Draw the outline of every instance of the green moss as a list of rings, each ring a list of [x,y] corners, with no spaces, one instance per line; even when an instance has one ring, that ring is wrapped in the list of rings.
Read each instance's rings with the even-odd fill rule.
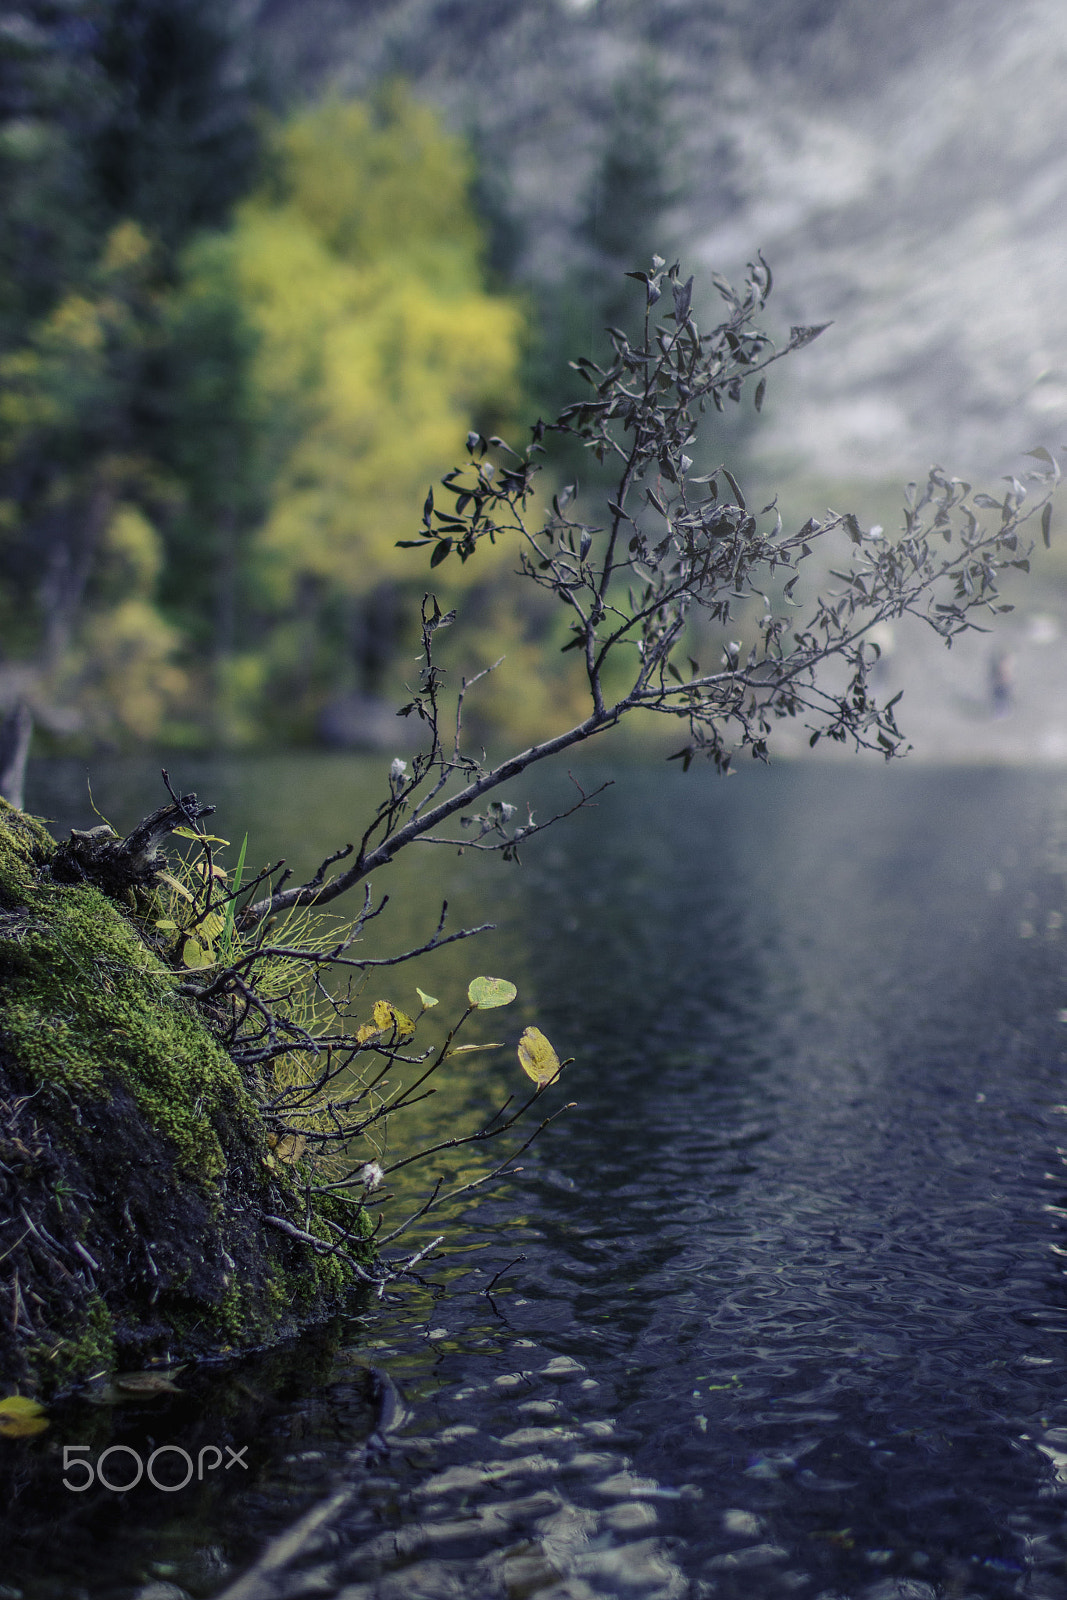
[[[57,1084],[72,1092],[100,1094],[115,1075],[126,1085],[151,1125],[174,1143],[187,1167],[209,1181],[221,1174],[226,1162],[213,1126],[213,1113],[254,1112],[235,1066],[176,990],[176,975],[151,952],[119,909],[94,887],[49,884],[35,868],[49,836],[36,824],[7,808],[0,815],[0,891],[10,903],[6,928],[0,918],[0,1030],[13,1052],[39,1081]]]
[[[94,886],[57,882],[49,871],[56,846],[40,824],[0,802],[0,1210],[13,1224],[20,1211],[33,1223],[3,1269],[18,1272],[23,1298],[14,1320],[0,1324],[0,1377],[51,1392],[104,1367],[267,1342],[332,1309],[351,1285],[351,1271],[335,1257],[324,1257],[263,1221],[268,1212],[303,1219],[298,1172],[267,1161],[267,1128],[238,1070],[191,1001],[176,994],[178,977],[145,942],[125,911]],[[320,1238],[330,1233],[321,1218],[312,1216],[311,1231]]]
[[[232,1342],[239,1343],[250,1333],[254,1335],[258,1330],[258,1321],[253,1321],[250,1327],[249,1309],[246,1299],[236,1282],[231,1281],[219,1303],[219,1324]]]
[[[115,1364],[115,1345],[113,1321],[107,1305],[99,1294],[91,1294],[86,1306],[83,1331],[77,1338],[62,1338],[46,1348],[38,1344],[34,1347],[32,1366],[47,1375],[50,1388],[64,1389],[72,1383],[113,1369]]]

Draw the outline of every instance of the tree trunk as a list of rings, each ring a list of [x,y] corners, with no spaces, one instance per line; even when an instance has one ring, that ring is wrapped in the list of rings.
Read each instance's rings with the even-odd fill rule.
[[[0,796],[17,809],[23,809],[24,779],[33,730],[33,715],[26,701],[20,698],[0,725]]]
[[[59,668],[73,636],[101,538],[110,518],[115,502],[114,487],[106,482],[97,485],[86,509],[76,523],[69,537],[61,539],[53,546],[41,592],[41,599],[45,615],[45,629],[42,653],[42,669],[46,678],[51,678]]]

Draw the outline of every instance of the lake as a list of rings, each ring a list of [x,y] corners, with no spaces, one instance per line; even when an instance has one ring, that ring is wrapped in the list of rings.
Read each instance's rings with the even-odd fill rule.
[[[444,1231],[445,1249],[420,1275],[288,1347],[182,1374],[183,1396],[119,1409],[68,1401],[45,1436],[6,1445],[9,1504],[0,1596],[33,1600],[165,1600],[223,1595],[290,1524],[336,1497],[332,1515],[241,1595],[382,1600],[585,1600],[608,1595],[653,1600],[922,1600],[1067,1594],[1067,1237],[1066,776],[991,767],[755,765],[734,779],[670,768],[573,769],[585,787],[616,780],[592,807],[531,842],[521,867],[448,849],[412,849],[373,885],[393,897],[382,950],[420,942],[448,898],[451,927],[492,920],[499,931],[454,945],[374,983],[402,1008],[419,982],[454,1016],[475,973],[512,978],[520,999],[490,1019],[507,1049],[458,1059],[448,1083],[393,1130],[393,1149],[461,1129],[522,1084],[513,1044],[533,1022],[574,1062],[545,1104],[576,1102],[521,1159],[522,1173],[456,1201],[415,1229],[415,1245]],[[220,804],[213,824],[257,863],[286,854],[300,873],[350,837],[388,762],[302,755],[288,760],[173,760],[172,779]],[[161,1445],[246,1450],[242,1464],[178,1491],[63,1488],[61,1450],[71,1443],[143,1454]],[[165,798],[151,762],[91,762],[94,804],[123,829]],[[66,826],[92,824],[83,764],[42,761],[32,769],[26,805]],[[568,799],[565,776],[532,788],[537,816]],[[396,1204],[411,1208],[441,1167],[408,1176]]]

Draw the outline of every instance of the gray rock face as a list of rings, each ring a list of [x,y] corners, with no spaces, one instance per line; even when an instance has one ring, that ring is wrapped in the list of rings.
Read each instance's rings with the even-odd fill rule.
[[[778,325],[834,321],[835,326],[772,384],[760,446],[767,458],[825,480],[910,477],[936,458],[957,473],[991,475],[1016,466],[1019,452],[1039,442],[1056,449],[1067,427],[1067,302],[1061,229],[1067,183],[1067,115],[1059,92],[1067,50],[1067,11],[1054,0],[896,0],[766,0],[757,27],[744,0],[464,0],[385,0],[352,8],[337,0],[274,0],[259,16],[264,38],[302,86],[363,93],[385,71],[403,72],[463,130],[477,130],[480,146],[504,172],[509,205],[525,227],[521,269],[535,281],[556,278],[574,251],[574,235],[613,91],[652,61],[668,92],[682,201],[671,221],[672,240],[694,264],[735,276],[759,247],[776,270]]]

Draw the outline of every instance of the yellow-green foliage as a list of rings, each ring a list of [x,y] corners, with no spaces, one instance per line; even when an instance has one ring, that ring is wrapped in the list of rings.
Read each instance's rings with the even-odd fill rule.
[[[336,101],[306,112],[280,131],[276,142],[277,178],[241,207],[227,245],[243,299],[261,339],[255,377],[266,397],[300,417],[258,544],[261,580],[278,601],[290,595],[302,577],[320,578],[352,594],[366,593],[384,576],[411,576],[411,558],[395,550],[395,541],[416,531],[426,483],[452,464],[474,419],[498,418],[514,401],[521,323],[516,304],[481,290],[480,239],[467,199],[468,163],[461,144],[443,131],[435,115],[396,88],[375,105]]]
[[[188,1005],[174,993],[175,975],[151,953],[115,905],[92,886],[47,884],[33,869],[32,852],[55,848],[44,830],[0,801],[0,967],[0,1039],[35,1079],[64,1086],[74,1096],[108,1097],[119,1084],[129,1092],[152,1127],[172,1140],[186,1169],[211,1181],[226,1165],[212,1117],[253,1111],[235,1067]]]
[[[186,675],[176,663],[182,641],[177,630],[166,622],[153,601],[162,565],[162,540],[154,527],[138,508],[120,502],[107,525],[102,542],[97,603],[84,621],[67,669],[68,686],[94,729],[120,730],[144,741],[159,734],[172,708],[179,705],[188,688]]]
[[[116,352],[134,350],[143,336],[139,316],[154,297],[148,287],[152,255],[150,243],[136,223],[121,223],[106,240],[93,284],[67,293],[41,323],[31,329],[26,344],[0,358],[0,460],[12,459],[25,449],[27,434],[48,432],[60,440],[68,432],[84,426],[93,409],[98,408],[114,404],[117,375],[112,367]],[[101,463],[96,456],[88,469],[94,472]],[[84,460],[78,457],[76,471],[84,469]],[[70,481],[64,486],[73,491],[76,485]]]

